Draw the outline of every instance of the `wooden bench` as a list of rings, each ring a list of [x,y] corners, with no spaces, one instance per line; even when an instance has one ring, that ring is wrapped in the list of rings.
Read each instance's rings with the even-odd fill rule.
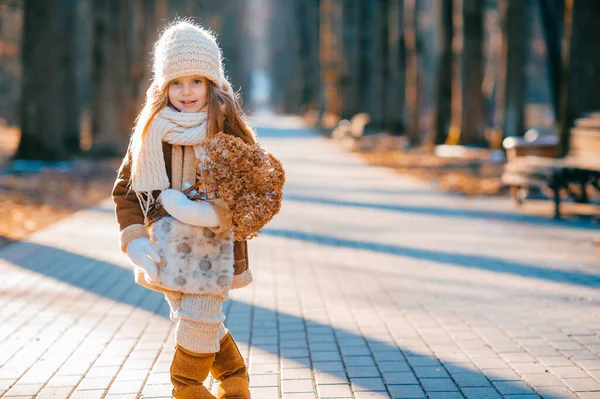
[[[589,203],[588,187],[600,192],[600,115],[592,114],[585,118],[577,119],[574,129],[571,129],[570,148],[568,156],[564,158],[554,158],[530,155],[509,157],[509,162],[505,165],[502,177],[502,182],[510,187],[511,194],[517,205],[521,205],[524,200],[523,190],[534,188],[542,189],[547,188],[551,190],[554,203],[554,218],[561,218],[560,207],[561,193],[565,192],[577,203]]]

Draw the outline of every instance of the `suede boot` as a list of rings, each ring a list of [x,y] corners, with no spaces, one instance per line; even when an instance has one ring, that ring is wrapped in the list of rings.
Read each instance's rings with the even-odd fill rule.
[[[202,383],[207,377],[212,364],[215,358],[215,353],[205,354],[196,353],[189,351],[177,344],[170,371],[171,377],[171,381],[174,387],[172,391],[173,396],[177,399],[216,399]]]
[[[220,382],[217,395],[218,399],[250,399],[249,382],[249,375],[243,357],[229,331],[220,342],[220,350],[216,355],[210,371],[214,378]]]

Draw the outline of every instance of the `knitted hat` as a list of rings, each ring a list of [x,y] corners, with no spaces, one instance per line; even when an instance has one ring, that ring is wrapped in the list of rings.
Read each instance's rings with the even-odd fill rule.
[[[203,76],[212,81],[217,86],[232,94],[231,87],[224,74],[220,49],[213,34],[209,31],[197,25],[187,21],[180,21],[168,27],[161,35],[154,48],[154,63],[153,67],[154,77],[154,82],[162,92],[170,81],[177,78],[196,75]]]

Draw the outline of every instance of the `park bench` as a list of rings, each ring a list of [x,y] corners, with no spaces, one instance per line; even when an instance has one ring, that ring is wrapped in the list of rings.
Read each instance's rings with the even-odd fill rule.
[[[577,203],[589,203],[590,197],[587,191],[591,189],[600,192],[600,114],[590,114],[589,116],[576,120],[575,125],[570,132],[570,149],[568,155],[563,158],[552,158],[557,151],[557,143],[556,139],[542,137],[543,140],[520,140],[516,138],[508,138],[502,143],[507,151],[508,162],[505,166],[501,181],[510,187],[511,195],[518,206],[522,204],[525,198],[525,193],[532,188],[551,190],[554,203],[554,218],[561,218],[560,208],[561,196],[565,193]]]

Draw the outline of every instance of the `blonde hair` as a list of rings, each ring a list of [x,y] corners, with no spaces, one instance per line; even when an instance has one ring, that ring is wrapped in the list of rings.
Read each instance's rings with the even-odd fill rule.
[[[248,144],[256,143],[256,136],[246,118],[241,105],[241,96],[237,93],[228,92],[215,85],[211,80],[207,79],[208,88],[207,99],[208,110],[207,127],[207,139],[213,138],[217,133],[222,132],[238,137]],[[145,103],[143,108],[136,118],[130,142],[130,151],[134,151],[137,146],[141,146],[146,135],[154,119],[162,109],[171,105],[168,95],[169,82],[162,91],[154,82],[147,91]],[[134,162],[131,167],[131,173],[132,179],[136,172]]]

